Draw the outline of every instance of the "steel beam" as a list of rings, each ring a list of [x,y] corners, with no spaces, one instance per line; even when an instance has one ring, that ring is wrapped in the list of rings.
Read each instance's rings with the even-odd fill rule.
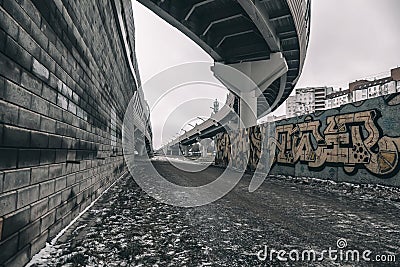
[[[237,18],[244,16],[241,14],[237,14],[235,15],[234,15],[227,17],[212,21],[207,27],[202,34],[204,36],[206,35],[209,30],[210,30],[213,25],[223,22],[227,21]]]
[[[281,51],[281,48],[279,38],[276,33],[274,27],[270,21],[267,12],[263,8],[258,0],[253,1],[249,0],[238,0],[238,2],[252,20],[267,43],[269,47],[272,52],[277,52]]]
[[[187,21],[195,10],[197,8],[201,6],[205,5],[214,1],[215,0],[204,0],[206,1],[202,1],[193,5],[192,7],[185,17],[184,20]]]
[[[224,36],[221,40],[217,45],[216,47],[219,48],[226,39],[233,37],[238,36],[249,33],[253,32],[253,30],[246,30],[248,31],[239,32],[231,34]]]
[[[271,18],[270,19],[271,23],[273,21],[281,20],[279,19],[290,18],[291,16],[291,14],[286,14],[284,15],[283,15]]]

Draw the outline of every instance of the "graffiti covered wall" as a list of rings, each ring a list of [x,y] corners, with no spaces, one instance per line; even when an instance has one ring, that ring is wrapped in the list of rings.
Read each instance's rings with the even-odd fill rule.
[[[273,166],[268,173],[295,176],[303,176],[342,181],[365,183],[376,183],[396,186],[400,186],[399,161],[400,135],[400,119],[397,115],[400,111],[400,94],[394,94],[386,96],[346,105],[336,109],[275,122],[275,125],[267,124],[259,125],[233,133],[227,133],[219,134],[216,139],[217,149],[216,164],[222,166],[229,166],[240,169],[255,170],[268,172],[269,166]],[[267,161],[269,156],[272,161]]]

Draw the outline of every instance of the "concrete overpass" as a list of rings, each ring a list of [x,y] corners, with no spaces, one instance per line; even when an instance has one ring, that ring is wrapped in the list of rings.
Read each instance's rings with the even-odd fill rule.
[[[213,71],[216,77],[231,91],[241,98],[239,111],[242,119],[249,126],[256,124],[256,119],[277,108],[289,96],[299,77],[303,66],[307,48],[310,26],[310,1],[306,0],[213,0],[193,0],[187,1],[161,0],[138,0],[144,5],[185,34],[212,56],[216,63],[224,63],[246,74],[260,90],[256,92],[230,84],[230,77],[226,77],[219,69],[219,65],[214,66]]]
[[[237,98],[232,93],[227,96],[226,102],[219,112],[215,113],[211,117],[195,127],[176,138],[172,140],[167,144],[160,149],[159,148],[159,152],[164,151],[164,153],[172,150],[177,154],[180,150],[180,146],[188,146],[197,142],[202,139],[214,137],[217,133],[225,131],[226,128],[237,128],[238,121],[232,113],[238,108]],[[233,125],[227,125],[229,124],[235,124]]]

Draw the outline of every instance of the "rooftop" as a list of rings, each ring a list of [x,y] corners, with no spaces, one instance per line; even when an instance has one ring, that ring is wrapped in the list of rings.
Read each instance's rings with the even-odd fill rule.
[[[393,79],[392,77],[386,77],[377,80],[371,81],[369,82],[355,87],[355,90],[358,90],[368,88],[372,86],[381,85],[385,84],[394,80]]]
[[[332,99],[337,97],[346,95],[350,93],[350,90],[348,89],[344,89],[346,90],[337,91],[330,94],[325,97],[328,99]]]

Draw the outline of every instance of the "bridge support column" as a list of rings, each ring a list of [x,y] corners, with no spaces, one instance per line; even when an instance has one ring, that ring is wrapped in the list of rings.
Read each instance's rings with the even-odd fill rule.
[[[241,127],[250,127],[255,125],[258,117],[257,110],[257,99],[274,81],[280,78],[283,85],[286,81],[286,74],[288,70],[288,65],[281,51],[270,55],[270,59],[257,61],[236,63],[234,64],[226,65],[219,63],[215,63],[211,69],[215,77],[231,91],[240,97],[240,113],[239,115],[242,121]],[[277,105],[278,101],[275,103],[268,103],[271,110]],[[278,96],[282,94],[285,86],[281,86]]]
[[[254,91],[243,93],[240,96],[240,104],[239,109],[240,121],[240,125],[239,123],[240,128],[244,128],[258,124],[257,123],[257,98],[254,93]]]
[[[207,157],[207,154],[208,148],[210,145],[212,141],[211,139],[208,138],[200,140],[201,154],[202,157]]]

